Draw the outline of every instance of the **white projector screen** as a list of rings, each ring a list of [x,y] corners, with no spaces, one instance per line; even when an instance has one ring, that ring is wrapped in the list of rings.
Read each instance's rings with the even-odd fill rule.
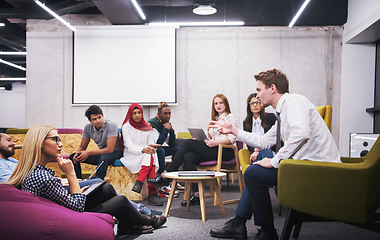
[[[122,105],[136,102],[145,105],[155,105],[162,101],[170,103],[177,103],[176,96],[175,61],[175,28],[161,28],[145,26],[87,26],[78,28],[74,35],[74,58],[72,103],[79,105],[97,104],[102,105]]]

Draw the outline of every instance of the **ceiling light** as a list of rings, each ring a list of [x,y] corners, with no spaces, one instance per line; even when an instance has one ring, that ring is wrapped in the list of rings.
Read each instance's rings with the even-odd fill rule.
[[[14,78],[9,77],[5,78],[0,78],[0,81],[26,81],[26,78]]]
[[[27,55],[27,52],[0,52],[0,55]]]
[[[2,63],[10,66],[21,70],[26,71],[26,68],[23,67],[12,63],[4,60],[0,59],[0,63]]]
[[[291,28],[292,28],[294,24],[305,8],[310,1],[311,0],[305,0],[305,1],[297,13],[292,20],[288,27]]]
[[[6,25],[4,23],[0,23],[0,27],[2,27]]]
[[[199,5],[199,6],[193,9],[193,13],[199,15],[211,15],[216,13],[217,11],[217,9],[210,5]]]
[[[144,20],[146,20],[146,17],[141,8],[136,1],[137,0],[131,0],[134,6],[140,15],[140,17]]]
[[[45,6],[46,5],[37,0],[34,0],[36,4],[37,4],[42,8],[53,16],[64,24],[73,31],[76,31],[76,29],[63,19],[55,13],[52,10]]]
[[[235,26],[244,25],[244,22],[237,21],[239,22],[152,22],[147,25],[152,26],[192,26]]]

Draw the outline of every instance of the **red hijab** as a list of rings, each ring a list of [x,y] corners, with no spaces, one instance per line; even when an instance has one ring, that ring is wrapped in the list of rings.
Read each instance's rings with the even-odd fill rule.
[[[152,131],[153,129],[150,123],[144,120],[143,111],[142,107],[137,103],[132,103],[129,108],[126,116],[124,120],[121,129],[125,123],[129,122],[131,126],[138,130],[143,131]],[[133,111],[136,107],[137,108],[141,111],[142,115],[142,118],[140,122],[135,122],[132,117],[133,113]],[[119,146],[123,152],[124,148],[124,144],[122,130],[121,131],[121,135],[119,143]]]

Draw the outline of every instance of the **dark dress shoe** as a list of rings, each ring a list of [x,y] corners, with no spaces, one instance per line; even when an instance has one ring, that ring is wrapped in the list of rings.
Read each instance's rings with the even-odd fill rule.
[[[159,197],[156,195],[147,195],[149,196],[145,199],[149,202],[150,205],[157,206],[163,206],[163,204]]]
[[[259,229],[257,233],[254,237],[254,240],[277,240],[279,239],[277,233],[276,229],[274,228],[269,230],[261,228],[262,229]]]
[[[133,191],[140,194],[141,193],[142,185],[143,187],[143,182],[142,182],[138,180],[137,179],[132,189],[132,191]]]
[[[167,219],[164,215],[150,215],[150,216],[153,220],[152,226],[156,229],[159,228],[166,223]]]
[[[192,197],[191,195],[190,202],[190,206],[200,205],[200,201],[199,197],[197,197],[193,195]],[[188,206],[187,205],[187,201],[185,200],[181,202],[181,206],[184,207]]]
[[[210,232],[211,236],[220,238],[224,238],[243,239],[247,239],[247,232],[245,223],[243,222],[238,221],[234,218],[225,223],[225,224],[222,229],[211,229]]]
[[[170,179],[165,178],[160,175],[158,176],[157,177],[148,179],[147,182],[155,186],[165,186],[170,184]]]
[[[117,235],[137,234],[144,234],[153,232],[154,228],[152,226],[140,225],[136,225],[138,226],[133,226],[125,228],[118,228],[117,233]]]

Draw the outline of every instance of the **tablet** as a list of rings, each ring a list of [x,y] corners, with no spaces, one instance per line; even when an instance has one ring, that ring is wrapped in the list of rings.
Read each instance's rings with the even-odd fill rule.
[[[89,186],[89,188],[85,189],[83,192],[83,194],[87,195],[85,196],[91,195],[94,191],[95,193],[95,190],[105,184],[106,182],[104,179],[103,181],[97,182]]]
[[[204,129],[196,128],[188,128],[189,131],[192,137],[193,138],[197,140],[204,141],[204,140],[208,138],[207,137],[203,130]]]

